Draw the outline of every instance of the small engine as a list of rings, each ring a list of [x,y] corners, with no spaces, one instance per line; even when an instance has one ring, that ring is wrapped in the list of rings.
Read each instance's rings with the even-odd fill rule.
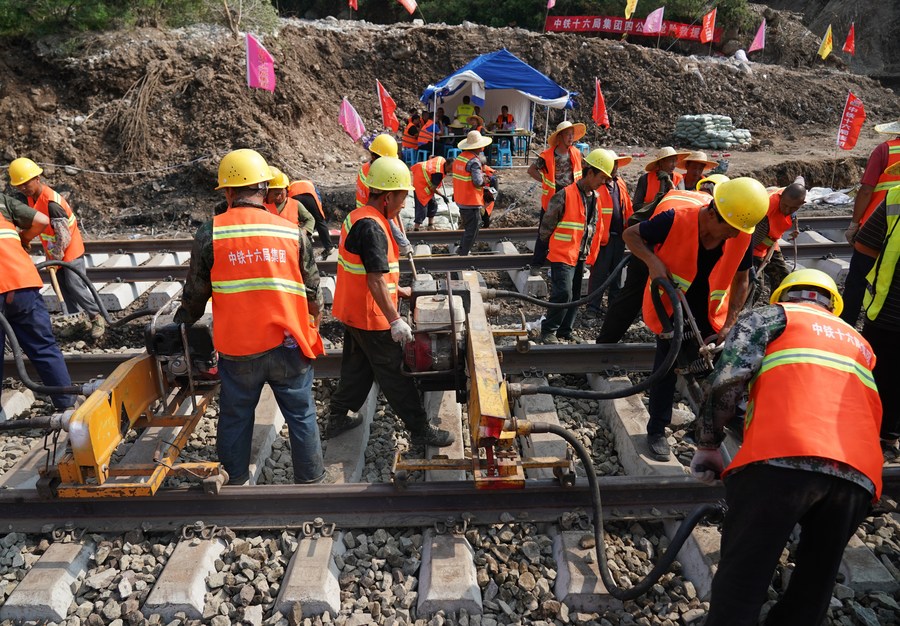
[[[174,323],[173,316],[162,316],[153,324],[147,326],[145,330],[145,342],[148,353],[154,356],[169,382],[187,378],[189,365],[194,379],[211,380],[217,378],[217,368],[218,356],[213,344],[212,325],[212,315],[206,314],[186,329],[187,345],[189,353],[186,358],[180,324]]]

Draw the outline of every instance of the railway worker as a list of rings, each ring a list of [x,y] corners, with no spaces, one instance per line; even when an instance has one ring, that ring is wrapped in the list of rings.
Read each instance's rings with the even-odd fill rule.
[[[888,190],[900,185],[900,118],[896,121],[875,125],[875,132],[893,136],[875,148],[870,155],[854,203],[854,209],[850,224],[845,233],[846,240],[852,245],[860,228],[879,205],[884,201]],[[855,325],[858,319],[863,300],[865,287],[865,276],[868,270],[861,267],[868,265],[867,254],[855,250],[851,258],[849,271],[845,281],[843,294],[844,302],[844,310],[841,316],[848,323]]]
[[[432,145],[438,132],[438,128],[433,119],[431,111],[424,111],[422,115],[423,124],[417,136],[417,148],[419,149],[432,150]]]
[[[219,353],[218,369],[221,382],[220,409],[217,428],[217,454],[230,478],[229,484],[242,484],[249,480],[249,463],[255,411],[263,386],[268,382],[288,426],[295,484],[320,482],[325,476],[320,436],[312,393],[313,360],[324,352],[317,328],[322,305],[319,276],[306,235],[292,223],[266,210],[264,204],[271,169],[261,155],[250,149],[237,149],[225,155],[219,164],[217,189],[223,190],[228,204],[227,210],[199,227],[194,239],[189,272],[175,322],[191,324],[202,316],[207,302],[212,297],[215,348]]]
[[[42,168],[28,158],[17,158],[9,164],[10,185],[23,194],[29,206],[49,218],[49,224],[39,236],[47,259],[67,262],[84,273],[86,266],[84,256],[85,248],[76,217],[66,200],[41,180]],[[105,335],[106,323],[89,287],[76,273],[65,267],[60,267],[56,271],[60,289],[68,312],[74,314],[80,309],[84,311],[90,320],[91,337],[96,340]]]
[[[634,211],[638,211],[674,189],[685,190],[683,175],[675,170],[681,159],[690,154],[689,152],[680,152],[669,146],[659,149],[652,160],[645,165],[645,173],[638,180],[633,199]]]
[[[650,330],[658,335],[654,372],[659,368],[668,354],[670,341],[659,336],[663,328],[652,303],[650,281],[656,278],[671,280],[683,292],[704,338],[713,337],[719,344],[731,329],[745,301],[749,287],[749,271],[752,265],[751,234],[768,209],[768,195],[763,185],[754,179],[744,177],[723,182],[715,186],[713,197],[697,192],[678,192],[669,197],[663,210],[650,219],[626,229],[623,239],[634,255],[647,265],[649,277],[644,291],[643,320]],[[675,369],[671,369],[650,388],[647,444],[654,459],[662,461],[669,460],[670,450],[665,431],[671,420],[676,381]],[[671,314],[672,304],[663,296],[665,307]]]
[[[877,439],[882,411],[872,372],[876,359],[871,346],[856,330],[837,317],[843,303],[832,278],[818,270],[804,269],[790,273],[771,296],[772,305],[745,312],[730,333],[711,378],[711,391],[699,417],[698,446],[691,463],[692,475],[711,484],[718,472],[724,476],[727,508],[722,536],[721,558],[713,580],[707,626],[755,626],[777,563],[796,524],[801,528],[796,565],[787,588],[768,614],[766,625],[823,624],[844,549],[882,488],[882,460]],[[741,449],[725,470],[720,448],[724,425],[734,417],[736,407],[749,388],[749,401]]]
[[[582,154],[573,144],[583,137],[586,131],[585,125],[580,123],[574,124],[568,120],[557,124],[556,130],[548,138],[549,147],[529,166],[528,175],[542,184],[541,210],[538,227],[540,232],[540,223],[543,219],[550,201],[555,192],[571,184],[582,177]],[[548,253],[547,244],[538,236],[535,242],[535,247],[531,264],[531,275],[539,275]]]
[[[403,132],[401,140],[402,149],[407,149],[416,150],[418,146],[418,138],[420,126],[420,114],[414,113],[408,120]]]
[[[323,244],[322,259],[327,258],[336,247],[331,238],[330,232],[322,203],[321,197],[313,182],[309,180],[297,180],[292,182],[288,188],[288,196],[296,200],[313,216],[315,223],[315,230],[319,237],[319,241]]]
[[[614,163],[610,180],[597,189],[598,202],[603,226],[598,257],[591,270],[588,291],[592,293],[606,280],[612,270],[623,258],[625,247],[622,237],[625,225],[633,212],[633,205],[624,179],[618,176],[619,168],[628,165],[633,159],[629,156],[617,156],[613,151]],[[600,293],[588,306],[591,310],[599,311],[603,293]],[[608,290],[610,302],[619,291],[617,279]]]
[[[269,212],[289,221],[304,230],[310,238],[315,226],[315,218],[299,202],[288,195],[289,177],[276,167],[271,167],[271,178],[268,182],[268,188],[264,205]]]
[[[471,104],[470,97],[466,95],[462,100],[462,104],[458,105],[455,111],[454,118],[457,123],[466,125],[470,116],[476,115],[476,107]]]
[[[351,212],[342,224],[337,277],[332,314],[345,324],[340,383],[331,398],[327,434],[331,437],[360,425],[363,419],[358,413],[370,391],[373,382],[377,381],[388,402],[410,431],[413,443],[417,445],[446,446],[454,442],[453,434],[430,425],[414,380],[401,374],[402,346],[413,339],[412,330],[398,312],[399,296],[409,297],[409,288],[399,288],[399,250],[388,224],[400,211],[412,186],[409,170],[400,159],[386,157],[376,161],[369,172],[370,191],[366,205]]]
[[[683,179],[684,189],[688,190],[692,190],[696,188],[699,181],[705,177],[705,172],[711,170],[717,166],[717,162],[709,160],[706,153],[702,151],[695,151],[685,156],[678,166],[686,170]]]
[[[468,255],[474,243],[482,221],[482,213],[484,209],[484,188],[487,184],[483,168],[483,149],[492,143],[492,138],[483,137],[479,131],[471,130],[463,141],[459,142],[457,146],[461,151],[452,164],[454,199],[459,209],[462,226],[464,231],[457,254],[461,256]]]
[[[50,224],[49,217],[10,196],[0,193],[0,256],[3,260],[3,270],[0,274],[0,311],[10,325],[20,346],[34,366],[43,384],[49,386],[68,386],[72,384],[63,356],[53,335],[50,318],[39,292],[44,284],[27,251],[33,238],[41,235]],[[50,399],[56,409],[62,411],[74,406],[76,398],[74,394],[53,394]],[[0,325],[0,346],[5,344],[5,329]],[[3,365],[0,361],[0,381],[3,381]]]
[[[495,130],[504,131],[514,131],[516,127],[516,123],[512,114],[510,113],[507,105],[501,105],[501,111],[493,125],[492,125]]]
[[[790,229],[787,239],[793,241],[799,234],[795,214],[805,202],[806,189],[803,184],[796,182],[769,194],[769,207],[766,215],[757,225],[752,238],[753,258],[754,268],[759,268],[771,248],[773,249],[772,255],[764,271],[774,289],[790,273],[777,242]]]
[[[370,167],[376,160],[382,157],[399,158],[398,147],[395,139],[389,134],[383,133],[376,136],[368,147],[370,160],[361,166],[358,172],[356,187],[356,208],[360,208],[366,204],[368,195],[367,175]],[[411,252],[412,248],[398,219],[393,219],[390,223],[393,235],[399,246],[401,256],[406,256]],[[412,118],[419,119],[418,114],[414,114]],[[418,133],[418,125],[415,132]]]
[[[551,286],[550,303],[567,303],[580,296],[582,277],[585,266],[592,266],[597,258],[604,226],[602,220],[598,219],[598,207],[596,189],[610,181],[615,164],[615,154],[607,150],[597,148],[584,158],[582,177],[553,196],[540,226],[539,236],[548,246],[547,258],[551,265]],[[541,325],[541,342],[547,344],[557,344],[560,339],[571,340],[573,327],[577,313],[577,307],[563,309],[559,308],[549,309]]]
[[[414,164],[411,168],[412,182],[414,189],[414,203],[415,207],[414,230],[419,231],[427,216],[427,228],[432,229],[437,210],[435,195],[440,195],[446,203],[450,203],[447,197],[443,192],[438,190],[442,183],[446,174],[451,173],[453,163],[440,156],[435,156],[428,160]]]

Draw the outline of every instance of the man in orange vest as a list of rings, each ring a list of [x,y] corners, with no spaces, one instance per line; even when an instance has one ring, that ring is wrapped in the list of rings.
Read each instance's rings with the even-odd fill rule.
[[[401,141],[401,145],[403,149],[408,149],[415,150],[418,146],[418,137],[420,130],[420,114],[414,113],[408,120],[403,133]]]
[[[484,188],[487,184],[482,161],[484,148],[492,143],[492,138],[483,137],[478,130],[470,130],[465,140],[459,142],[458,147],[461,151],[452,164],[454,200],[458,207],[464,232],[457,253],[460,257],[468,255],[474,243],[481,225],[484,206]]]
[[[83,272],[86,270],[83,239],[74,214],[66,200],[41,180],[42,169],[30,159],[18,158],[11,162],[9,169],[10,184],[25,196],[28,205],[49,218],[49,224],[40,235],[47,260],[65,261]],[[65,267],[61,267],[56,270],[59,284],[67,311],[74,314],[81,308],[91,320],[91,336],[95,339],[101,338],[105,332],[106,323],[90,290],[78,274]]]
[[[387,133],[383,133],[376,136],[367,147],[370,155],[370,160],[361,166],[358,172],[356,187],[356,208],[360,208],[366,204],[368,195],[368,189],[367,178],[369,169],[376,160],[382,157],[398,158],[398,147],[395,139]],[[400,248],[400,256],[406,256],[413,250],[398,219],[393,219],[390,224],[394,237]],[[418,120],[418,115],[413,116]]]
[[[603,223],[598,217],[596,189],[606,184],[610,179],[614,164],[614,153],[598,148],[584,158],[582,177],[553,196],[540,226],[539,237],[548,244],[548,260],[551,266],[551,284],[550,303],[566,303],[580,297],[582,278],[585,266],[592,266],[596,259],[603,231]],[[541,343],[556,344],[560,339],[571,340],[573,327],[577,313],[577,307],[549,309],[541,325]]]
[[[673,189],[685,190],[683,174],[675,171],[682,159],[691,153],[683,151],[677,151],[669,145],[659,149],[652,160],[645,165],[645,173],[638,179],[633,198],[633,205],[636,212],[660,198]]]
[[[202,225],[195,234],[189,273],[174,321],[191,325],[203,315],[207,301],[212,297],[214,345],[219,354],[218,371],[221,382],[217,436],[217,456],[230,477],[229,484],[242,484],[250,480],[249,465],[255,411],[263,386],[269,383],[288,426],[295,484],[320,482],[325,476],[320,436],[312,391],[313,361],[325,351],[317,328],[322,305],[318,273],[307,237],[296,225],[266,210],[264,202],[271,171],[263,156],[250,149],[238,149],[223,156],[218,168],[218,184],[228,203],[228,210]]]
[[[788,186],[774,191],[769,195],[769,207],[766,215],[757,225],[752,238],[752,243],[754,268],[759,268],[770,249],[775,248],[764,271],[773,288],[781,283],[789,272],[784,257],[779,248],[777,242],[790,228],[792,232],[786,236],[791,241],[799,235],[794,215],[805,203],[806,189],[803,184],[796,182]]]
[[[597,260],[593,265],[590,274],[588,291],[592,293],[606,280],[613,269],[623,258],[625,249],[622,234],[633,211],[631,199],[624,179],[618,176],[619,167],[628,165],[633,159],[629,156],[619,156],[612,153],[614,157],[614,164],[609,181],[599,187],[597,191],[598,201],[603,228]],[[615,279],[609,289],[608,293],[610,302],[619,292],[619,279]],[[603,294],[601,293],[587,306],[590,310],[599,311]]]
[[[299,202],[288,195],[288,189],[290,185],[289,177],[277,168],[271,167],[271,173],[272,177],[269,182],[264,205],[269,212],[291,222],[304,230],[310,238],[315,225],[315,218]]]
[[[557,191],[573,183],[581,177],[582,155],[574,143],[583,137],[586,131],[585,124],[574,124],[569,121],[562,121],[548,139],[549,147],[529,166],[528,175],[542,184],[541,209],[538,227],[539,230],[550,200]],[[546,261],[548,251],[547,244],[537,236],[531,266],[531,275],[539,275],[540,269]]]
[[[639,224],[627,228],[622,238],[634,255],[647,265],[649,276],[644,292],[643,311],[644,323],[658,336],[654,372],[662,366],[669,351],[670,341],[661,337],[663,326],[653,306],[650,292],[652,279],[670,280],[683,292],[703,337],[721,342],[734,324],[747,296],[752,258],[750,242],[754,228],[768,210],[768,195],[762,184],[752,178],[738,178],[717,184],[712,199],[705,193],[680,191],[666,198],[670,208]],[[647,444],[653,457],[660,461],[669,460],[670,450],[665,431],[671,420],[676,381],[675,369],[671,368],[650,388]],[[685,349],[697,344],[693,337],[685,337]],[[671,316],[672,305],[664,294],[663,303]]]
[[[882,460],[879,437],[882,409],[872,372],[876,360],[870,344],[852,327],[837,317],[843,304],[833,279],[819,270],[805,269],[790,273],[772,295],[771,305],[744,313],[732,330],[711,376],[710,392],[698,420],[698,447],[690,465],[694,477],[711,484],[720,472],[724,477],[727,504],[718,569],[713,580],[707,626],[747,626],[757,624],[775,568],[797,523],[801,529],[795,567],[788,585],[765,619],[768,625],[824,624],[844,549],[882,490]],[[720,447],[724,426],[731,421],[749,388],[741,449],[725,470]]]
[[[393,409],[409,430],[415,445],[446,446],[454,442],[453,434],[430,425],[414,380],[402,374],[403,346],[414,338],[411,328],[398,312],[399,296],[409,297],[410,289],[399,287],[399,249],[388,223],[399,214],[412,187],[409,170],[400,159],[384,157],[374,162],[368,173],[369,194],[366,205],[351,212],[342,224],[339,248],[338,269],[332,314],[345,324],[340,383],[331,398],[327,435],[331,437],[360,425],[363,419],[358,413],[376,380]]]
[[[434,140],[438,132],[438,128],[434,122],[431,111],[424,111],[422,115],[423,124],[417,136],[417,148],[431,151],[433,146]]]
[[[695,151],[685,156],[678,166],[685,169],[683,180],[684,189],[689,190],[695,189],[700,180],[704,178],[705,172],[717,166],[717,162],[709,160],[705,152],[701,151]]]
[[[3,270],[0,274],[0,311],[10,325],[20,346],[33,365],[44,385],[58,387],[71,386],[71,380],[64,359],[53,334],[49,316],[39,292],[44,284],[27,251],[32,239],[40,235],[50,225],[50,220],[43,214],[10,196],[0,193],[0,255]],[[74,406],[76,398],[74,394],[52,394],[51,399],[55,409],[62,411]],[[5,329],[0,325],[0,346],[5,345]],[[0,381],[3,381],[3,363],[0,361]]]
[[[411,168],[412,182],[414,189],[414,205],[415,209],[414,230],[419,231],[427,216],[429,230],[433,227],[434,218],[437,212],[437,204],[435,200],[435,195],[439,195],[449,204],[448,197],[438,190],[442,183],[446,174],[452,172],[452,162],[448,162],[444,157],[436,156],[428,160],[414,164]]]
[[[297,180],[292,182],[288,188],[288,196],[296,200],[313,216],[315,223],[315,230],[319,237],[319,241],[323,246],[322,259],[327,258],[336,246],[332,240],[320,194],[311,180]]]

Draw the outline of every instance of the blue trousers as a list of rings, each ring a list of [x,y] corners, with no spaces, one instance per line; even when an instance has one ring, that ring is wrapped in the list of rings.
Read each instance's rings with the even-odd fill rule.
[[[549,301],[553,303],[567,303],[580,298],[584,265],[583,261],[579,261],[574,267],[560,262],[551,262],[551,291]],[[577,315],[577,307],[564,309],[558,308],[548,309],[541,326],[541,334],[556,333],[558,337],[570,337]]]
[[[68,386],[72,384],[64,359],[53,334],[49,315],[37,288],[28,288],[0,294],[0,310],[9,323],[23,351],[28,357],[37,371],[42,383],[47,386]],[[51,398],[55,408],[60,411],[74,406],[76,398],[74,394],[54,394]],[[5,332],[0,326],[0,346],[5,342]],[[3,376],[3,365],[0,361],[0,381]]]
[[[248,475],[255,411],[264,384],[268,383],[288,426],[295,483],[311,482],[324,474],[323,456],[312,391],[313,371],[310,361],[296,348],[288,348],[281,346],[250,360],[233,360],[222,357],[219,361],[219,374],[221,382],[220,405],[217,433],[217,456],[233,481],[239,482]]]

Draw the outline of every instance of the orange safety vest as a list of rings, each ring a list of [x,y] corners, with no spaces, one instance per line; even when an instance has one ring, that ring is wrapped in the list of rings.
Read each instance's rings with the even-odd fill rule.
[[[393,237],[387,219],[374,207],[367,205],[351,212],[342,223],[339,246],[336,284],[332,310],[333,316],[349,326],[364,330],[387,330],[391,327],[389,322],[369,290],[366,271],[360,256],[347,251],[345,247],[346,239],[353,225],[361,219],[373,219],[381,226],[388,241],[388,254],[389,272],[384,276],[394,307],[398,306],[399,262],[399,248]]]
[[[788,323],[782,334],[768,345],[759,371],[751,381],[741,448],[723,475],[749,464],[771,459],[793,457],[815,457],[833,460],[851,466],[869,478],[875,485],[875,501],[881,496],[883,459],[879,442],[882,408],[872,370],[875,364],[875,356],[869,344],[855,329],[832,314],[813,304],[781,303]],[[810,381],[814,381],[815,392],[811,394]]]
[[[443,178],[443,172],[446,161],[444,157],[437,156],[425,161],[414,164],[411,168],[413,186],[415,191],[415,196],[420,204],[426,205],[431,201],[435,194],[436,190],[436,185],[432,184],[431,177],[436,174],[440,174]]]
[[[300,252],[297,226],[260,208],[233,207],[213,219],[213,263],[210,274],[212,289],[214,346],[223,354],[233,356],[249,356],[270,350],[282,344],[288,335],[292,336],[305,356],[311,360],[324,351],[320,335],[310,320],[306,289],[300,267]]]
[[[280,211],[274,203],[264,203],[264,206],[268,212],[274,215],[277,215],[299,227],[299,202],[291,197],[288,197],[285,201]]]
[[[646,204],[653,201],[660,190],[660,182],[654,170],[654,172],[645,173],[646,181],[646,191],[642,203]],[[672,177],[673,188],[676,188],[683,180],[683,175],[678,172],[673,172]]]
[[[403,134],[401,142],[401,147],[403,148],[416,149],[418,145],[417,133],[416,135],[411,134],[411,130],[420,128],[414,122],[410,121],[405,128]]]
[[[765,239],[753,249],[753,257],[764,258],[768,252],[769,248],[777,244],[778,239],[790,228],[793,222],[793,215],[783,215],[780,209],[780,203],[784,187],[773,192],[769,196],[769,207],[766,216],[768,220],[768,232]]]
[[[506,114],[506,116],[500,114],[497,118],[496,122],[501,125],[506,124],[512,124],[514,120],[512,114]]]
[[[417,146],[421,148],[432,143],[434,137],[435,125],[433,120],[429,120],[427,124],[420,129],[417,139]]]
[[[72,210],[65,199],[47,185],[43,185],[41,192],[36,201],[27,197],[28,205],[49,218],[49,202],[56,202],[65,210],[70,234],[70,243],[64,253],[62,261],[69,262],[82,256],[85,251],[83,240],[77,224],[77,220]],[[50,244],[56,242],[56,234],[52,225],[48,225],[40,235],[41,241],[46,253]]]
[[[542,184],[542,211],[546,211],[550,200],[556,191],[555,172],[555,149],[552,147],[547,149],[540,155],[544,163],[544,168],[541,172]],[[573,175],[573,182],[577,182],[582,176],[582,153],[576,148],[570,145],[569,150],[569,154],[572,165]]]
[[[696,276],[699,234],[699,211],[711,201],[709,195],[696,192],[679,192],[667,194],[667,206],[658,212],[675,208],[675,219],[667,238],[662,244],[656,246],[655,253],[667,267],[677,287],[686,294]],[[751,235],[741,232],[738,236],[725,241],[722,255],[715,265],[709,277],[708,320],[714,331],[718,332],[723,326],[727,317],[730,285],[751,241]],[[651,299],[650,282],[648,278],[643,297],[643,320],[650,330],[657,334],[662,333],[662,324],[657,315]],[[660,290],[666,311],[670,316],[673,309],[665,293]],[[694,311],[694,315],[699,315],[700,311]]]
[[[472,182],[472,173],[466,170],[466,166],[469,160],[478,158],[477,154],[471,151],[462,151],[455,159],[452,166],[453,186],[454,199],[457,204],[468,206],[483,206],[484,202],[483,195],[483,187],[476,187]]]
[[[296,199],[297,196],[307,194],[313,197],[316,206],[322,218],[325,219],[325,215],[320,197],[313,183],[307,180],[300,180],[292,182],[288,189],[288,197]]]
[[[602,247],[608,244],[612,217],[613,213],[612,199],[606,184],[599,186],[597,191],[598,199],[598,207],[600,207],[602,224],[603,224],[602,235],[599,245]],[[623,222],[624,226],[633,213],[633,206],[624,179],[617,177],[615,181],[619,189],[620,206],[622,211]]]
[[[19,233],[15,225],[0,214],[0,256],[3,260],[3,270],[0,274],[0,294],[20,289],[33,288],[39,288],[43,286],[43,282],[28,253],[22,248]]]
[[[896,175],[890,175],[883,171],[880,176],[878,182],[875,187],[872,197],[860,221],[860,225],[864,224],[869,217],[885,198],[888,191],[896,186],[900,186],[900,174]],[[885,142],[888,147],[888,162],[885,170],[889,168],[900,161],[900,138],[896,138]]]
[[[550,237],[547,260],[551,262],[559,262],[571,266],[577,265],[586,226],[587,215],[582,195],[575,182],[564,188],[565,198],[565,207],[562,217]],[[595,231],[584,264],[593,265],[599,251],[602,233]],[[596,229],[602,231],[603,227],[602,221],[598,219]]]
[[[369,192],[369,188],[367,184],[367,178],[371,162],[367,162],[362,165],[359,170],[356,185],[356,208],[358,209],[363,207],[367,203]]]

